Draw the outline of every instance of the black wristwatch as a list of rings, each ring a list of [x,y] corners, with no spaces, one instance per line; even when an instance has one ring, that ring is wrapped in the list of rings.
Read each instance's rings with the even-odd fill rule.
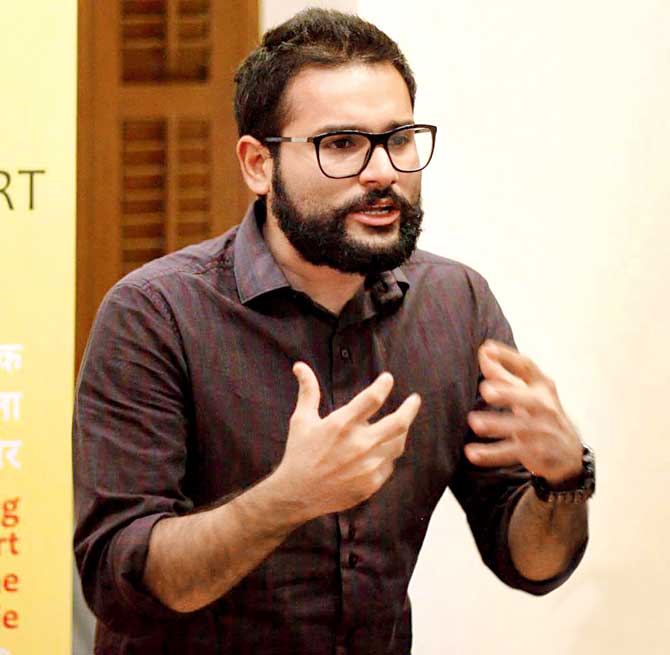
[[[581,475],[568,483],[556,488],[550,486],[546,479],[535,475],[531,475],[531,483],[538,498],[544,502],[558,504],[581,504],[586,502],[595,492],[595,455],[589,446],[583,445],[582,463],[583,467]]]

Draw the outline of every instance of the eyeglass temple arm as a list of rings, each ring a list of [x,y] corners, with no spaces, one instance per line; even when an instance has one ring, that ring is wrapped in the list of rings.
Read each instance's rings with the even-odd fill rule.
[[[267,137],[263,138],[263,142],[283,142],[302,143],[313,142],[313,137],[280,137]]]

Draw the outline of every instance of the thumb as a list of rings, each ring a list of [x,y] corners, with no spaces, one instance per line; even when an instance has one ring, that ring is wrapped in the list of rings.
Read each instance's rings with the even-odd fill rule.
[[[312,369],[305,362],[297,362],[293,367],[293,372],[297,379],[299,385],[298,396],[296,404],[296,411],[305,411],[318,413],[320,401],[320,391],[318,381]]]

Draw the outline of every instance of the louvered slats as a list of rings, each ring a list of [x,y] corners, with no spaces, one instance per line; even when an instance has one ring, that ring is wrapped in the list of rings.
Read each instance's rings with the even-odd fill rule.
[[[210,203],[211,182],[210,129],[208,121],[203,119],[170,118],[161,120],[125,121],[123,128],[122,267],[124,274],[159,256],[210,237],[212,233]]]
[[[180,117],[178,107],[168,108],[161,120],[127,120],[123,127],[122,257],[124,273],[158,256],[209,237],[211,233],[210,196],[211,186],[209,120]],[[165,84],[174,81],[205,82],[209,76],[211,17],[210,0],[119,0],[123,56],[123,81],[134,85]]]
[[[121,226],[122,234],[122,270],[124,274],[148,261],[165,253],[166,168],[166,123],[160,121],[125,121],[122,132],[123,172],[123,188]]]
[[[178,218],[177,239],[179,248],[211,237],[210,203],[210,187],[211,183],[209,123],[204,120],[190,120],[184,119],[179,122],[178,133],[177,155],[178,165],[177,196]]]
[[[123,0],[122,7],[122,19],[121,23],[123,54],[123,81],[143,81],[164,79],[166,73],[165,66],[167,47],[166,0]]]
[[[123,0],[121,7],[121,19],[123,54],[123,79],[127,82],[158,82],[166,80],[185,81],[203,81],[208,79],[211,53],[210,32],[210,0]]]

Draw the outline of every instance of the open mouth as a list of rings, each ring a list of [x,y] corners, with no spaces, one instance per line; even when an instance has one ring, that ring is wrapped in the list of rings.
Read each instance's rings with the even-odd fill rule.
[[[398,218],[400,211],[396,204],[391,201],[386,202],[380,202],[360,207],[349,214],[356,220],[367,225],[387,225],[393,222]]]

